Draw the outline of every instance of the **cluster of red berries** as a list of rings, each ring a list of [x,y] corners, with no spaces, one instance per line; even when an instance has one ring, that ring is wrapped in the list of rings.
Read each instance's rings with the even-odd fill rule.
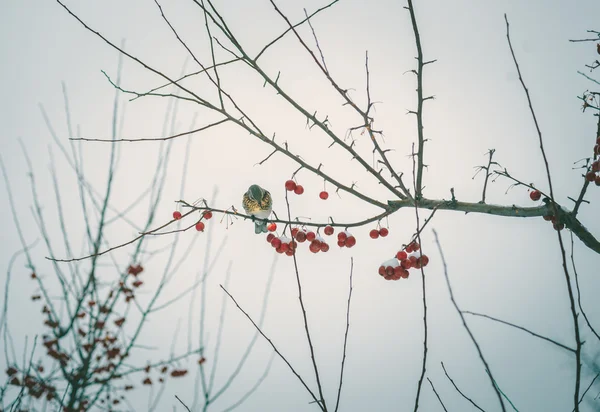
[[[302,243],[306,241],[310,242],[309,246],[309,250],[313,253],[324,252],[328,252],[330,247],[328,243],[319,235],[312,231],[307,231],[306,229],[294,228],[291,230],[291,234],[298,243]]]
[[[380,228],[379,230],[377,229],[372,229],[369,233],[369,234],[372,239],[376,239],[381,236],[381,237],[385,237],[389,234],[389,230],[386,228]]]
[[[337,243],[339,247],[343,247],[352,248],[356,243],[356,239],[350,232],[346,231],[338,233],[337,239],[338,237],[338,241]]]
[[[281,254],[285,253],[287,256],[291,256],[294,254],[297,247],[297,243],[296,241],[285,236],[277,237],[273,233],[269,233],[266,238],[273,248],[275,248],[276,252]]]
[[[592,163],[590,171],[585,175],[585,179],[590,182],[594,182],[596,186],[600,186],[600,159],[597,158],[600,156],[600,136],[596,139],[596,144],[594,147],[594,157],[596,160]]]
[[[553,224],[554,229],[559,231],[563,229],[564,228],[564,224],[557,219],[556,216],[550,215],[546,215],[542,217],[544,220],[552,222]],[[532,190],[529,195],[532,201],[537,201],[541,199],[541,192],[538,190]]]
[[[564,223],[560,222],[556,217],[557,216],[550,215],[546,215],[542,217],[545,221],[549,221],[552,223],[555,230],[559,231],[565,228]]]
[[[426,266],[429,262],[429,258],[419,252],[421,246],[416,242],[412,242],[402,250],[399,251],[394,258],[388,260],[382,263],[379,268],[378,273],[387,280],[398,280],[401,278],[405,279],[409,277],[409,269],[413,268],[418,269]]]
[[[304,189],[303,186],[298,184],[292,180],[287,180],[285,183],[285,189],[289,191],[293,191],[295,194],[300,195],[304,193]]]

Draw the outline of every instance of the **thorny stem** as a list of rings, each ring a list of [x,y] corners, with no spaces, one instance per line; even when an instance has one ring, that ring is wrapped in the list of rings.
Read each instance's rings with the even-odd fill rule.
[[[408,0],[408,9],[410,14],[412,27],[414,32],[415,42],[417,50],[417,69],[416,73],[417,79],[417,109],[415,113],[417,120],[418,146],[417,155],[417,160],[416,187],[415,198],[419,200],[422,196],[423,155],[424,151],[424,142],[425,142],[423,130],[423,105],[424,101],[423,92],[423,69],[425,64],[423,60],[423,55],[421,41],[416,18],[412,0]]]

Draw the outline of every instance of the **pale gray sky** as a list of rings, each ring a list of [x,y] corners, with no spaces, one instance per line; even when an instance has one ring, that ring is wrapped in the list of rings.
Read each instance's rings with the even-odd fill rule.
[[[598,57],[594,43],[569,43],[567,39],[587,37],[586,29],[598,29],[598,1],[460,1],[429,0],[414,2],[426,60],[438,59],[425,73],[425,94],[436,96],[425,108],[426,154],[425,197],[448,198],[452,186],[459,201],[479,201],[483,176],[472,179],[474,167],[485,163],[487,149],[496,148],[495,159],[514,176],[548,190],[537,137],[506,41],[504,12],[510,20],[513,44],[543,132],[557,200],[566,206],[577,196],[583,179],[572,163],[589,155],[595,138],[596,118],[581,111],[577,96],[594,85],[576,73]],[[69,234],[78,254],[84,234],[76,179],[47,130],[37,103],[43,104],[61,142],[68,144],[61,80],[68,88],[72,120],[86,137],[109,138],[114,90],[100,70],[116,78],[118,54],[67,14],[57,2],[36,0],[4,1],[0,18],[0,71],[4,97],[0,102],[0,152],[7,168],[27,242],[40,237],[30,210],[31,196],[26,164],[17,139],[21,137],[31,157],[50,233],[56,234],[56,256],[64,256],[49,169],[51,151],[56,161]],[[359,242],[353,249],[339,249],[332,240],[330,253],[313,255],[303,248],[298,257],[312,335],[328,401],[335,399],[344,332],[350,258],[354,257],[354,289],[341,411],[411,411],[421,366],[423,331],[420,275],[413,273],[409,279],[390,283],[377,276],[377,265],[392,256],[415,231],[414,210],[403,210],[390,217],[390,235],[385,239],[369,240],[370,226],[354,230]],[[555,232],[543,219],[517,219],[439,212],[430,226],[439,232],[456,298],[461,308],[496,316],[573,346],[571,315]],[[343,0],[313,20],[331,75],[361,103],[365,101],[364,53],[369,52],[372,97],[376,102],[376,128],[384,130],[392,161],[407,177],[411,174],[410,147],[416,136],[415,119],[405,113],[415,105],[415,48],[406,2]],[[516,330],[482,319],[467,318],[500,385],[520,411],[571,411],[574,365],[571,354]],[[272,191],[277,214],[285,215],[283,183],[298,167],[277,154],[263,166],[253,166],[271,152],[270,147],[228,125],[193,136],[184,199],[191,202],[219,190],[214,207],[240,206],[241,195],[251,183],[258,183]],[[439,363],[443,361],[458,385],[488,412],[500,409],[477,355],[451,304],[431,230],[424,231],[422,248],[428,256],[429,350],[427,373],[450,411],[467,411],[470,407],[446,379]],[[223,85],[260,123],[266,134],[288,141],[292,150],[338,179],[386,202],[391,197],[338,148],[326,149],[330,142],[323,134],[305,129],[305,122],[245,67],[232,65],[221,71]],[[187,56],[150,0],[66,2],[89,25],[136,56],[174,77],[180,73]],[[257,319],[274,252],[247,222],[239,221],[227,229],[218,216],[210,222],[214,248],[227,236],[227,243],[209,278],[207,289],[207,327],[210,345],[214,342],[226,269],[232,261],[231,294]],[[329,115],[333,129],[341,134],[360,123],[333,92],[294,37],[288,36],[264,56],[263,66],[273,77],[281,70],[280,84],[310,111]],[[263,329],[312,387],[316,388],[302,324],[291,258],[279,258]],[[231,29],[253,54],[287,27],[267,1],[216,1]],[[281,360],[276,359],[266,381],[240,411],[317,411],[308,394]],[[121,144],[113,206],[121,210],[145,189],[155,168],[158,142]],[[297,176],[307,192],[292,198],[292,214],[322,220],[331,215],[338,221],[360,220],[377,211],[345,195],[318,200],[323,181],[303,171]],[[186,350],[188,299],[155,315],[144,332],[144,341],[157,349],[139,355],[140,363],[167,356],[180,319],[176,353]],[[22,349],[25,337],[40,333],[41,317],[28,297],[36,291],[20,258],[13,269],[10,325],[17,349]],[[120,137],[159,137],[168,101],[150,97],[128,103],[123,95],[119,101],[126,110]],[[160,3],[181,34],[205,62],[210,58],[202,15],[192,2],[179,0]],[[217,383],[231,371],[254,330],[249,323],[229,302]],[[600,328],[598,256],[574,240],[584,307],[593,323]],[[203,266],[207,235],[190,231],[181,235],[181,251],[194,237],[200,237],[161,300],[165,301],[191,285]],[[254,382],[270,358],[270,346],[260,338],[244,372],[214,410],[221,410],[236,401]],[[158,211],[160,224],[169,220],[179,194],[186,138],[174,142],[170,172]],[[104,189],[110,145],[85,142],[82,147],[86,176],[100,190]],[[5,274],[11,256],[20,248],[5,195],[0,196],[0,266]],[[164,82],[125,58],[122,79],[123,87],[143,92]],[[523,187],[506,191],[511,183],[500,178],[489,187],[488,203],[533,205]],[[192,401],[195,376],[168,385],[158,410],[178,406],[173,395]],[[600,235],[597,211],[600,189],[592,186],[579,216],[592,233]],[[214,119],[191,104],[180,104],[175,131],[186,131],[198,111],[197,127]],[[326,3],[318,0],[282,1],[280,5],[293,22]],[[120,222],[107,231],[112,246],[130,240],[137,232]],[[428,383],[422,388],[421,411],[442,410]],[[159,256],[146,265],[146,288],[155,288],[161,261]],[[53,274],[41,242],[32,252],[41,271]],[[147,388],[132,393],[130,400],[138,411],[146,410]],[[599,347],[585,327],[585,355],[593,356]],[[140,225],[147,211],[147,202],[127,214]],[[190,82],[199,94],[215,97],[205,81]],[[357,143],[358,150],[370,161],[370,142],[363,136]],[[581,383],[585,389],[593,377],[585,367]],[[195,309],[191,334],[197,337],[199,316]],[[124,262],[131,250],[123,249],[114,256]],[[592,410],[599,401],[582,403],[582,411]],[[300,30],[312,47],[313,43],[309,29]],[[592,400],[600,390],[597,384],[587,396]],[[107,265],[107,278],[114,278],[114,270]],[[169,239],[156,239],[156,250]],[[186,71],[197,70],[190,59]],[[196,368],[194,357],[185,366]]]

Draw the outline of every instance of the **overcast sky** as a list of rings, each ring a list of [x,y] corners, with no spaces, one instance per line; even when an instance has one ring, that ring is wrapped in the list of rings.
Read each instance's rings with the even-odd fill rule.
[[[425,69],[424,92],[436,98],[426,103],[424,116],[426,139],[424,196],[447,200],[453,187],[458,200],[476,202],[481,198],[483,175],[471,179],[489,149],[496,149],[494,159],[517,178],[547,191],[548,185],[535,129],[507,44],[504,12],[510,20],[512,42],[543,133],[557,201],[569,209],[584,180],[574,162],[589,156],[596,137],[596,119],[589,110],[583,114],[578,96],[595,85],[576,72],[597,59],[595,43],[571,43],[567,40],[590,37],[586,29],[599,30],[600,3],[596,1],[536,0],[524,1],[427,0],[414,2],[426,60],[438,60]],[[32,196],[20,137],[30,156],[56,257],[65,257],[49,170],[52,155],[55,161],[68,233],[77,256],[84,254],[84,229],[76,177],[47,129],[38,105],[42,104],[61,143],[70,145],[61,82],[66,84],[75,136],[110,139],[114,89],[100,70],[116,80],[119,53],[82,26],[56,2],[36,0],[4,1],[0,18],[0,77],[2,81],[0,153],[6,166],[27,243],[41,237],[31,211]],[[574,347],[572,320],[555,230],[541,218],[519,219],[439,211],[423,235],[423,250],[431,259],[426,271],[429,329],[427,372],[449,411],[467,411],[471,407],[452,387],[439,364],[443,361],[458,386],[488,412],[500,409],[480,360],[451,303],[431,229],[438,231],[457,301],[462,308],[513,322]],[[380,263],[390,258],[415,232],[414,210],[402,210],[390,217],[387,239],[369,239],[370,225],[352,230],[359,241],[353,249],[339,249],[332,238],[330,253],[314,255],[303,247],[297,257],[309,323],[328,404],[335,402],[341,362],[351,257],[354,261],[354,281],[345,376],[339,410],[412,411],[423,354],[422,280],[416,271],[406,280],[387,282],[376,273]],[[331,75],[360,105],[365,103],[365,53],[368,49],[372,100],[376,101],[375,128],[383,130],[392,161],[410,183],[412,164],[408,155],[416,138],[415,117],[405,113],[416,108],[415,45],[405,1],[343,0],[312,20]],[[271,191],[278,216],[286,216],[283,184],[299,166],[278,154],[257,167],[272,149],[234,126],[225,125],[173,142],[169,172],[154,227],[167,222],[181,197],[190,202],[206,197],[215,208],[241,207],[241,195],[255,182]],[[226,244],[211,270],[206,289],[207,364],[211,363],[227,267],[231,267],[230,291],[253,318],[258,319],[275,253],[260,235],[255,237],[251,223],[238,220],[229,227],[216,215],[206,233],[186,232],[180,236],[179,257],[193,240],[193,248],[160,299],[164,303],[193,284],[205,266],[207,243],[212,247],[211,260],[222,241]],[[498,382],[519,411],[571,411],[575,362],[571,354],[522,332],[484,319],[466,317]],[[289,107],[246,66],[238,63],[220,70],[222,84],[268,135],[289,143],[290,150],[336,178],[384,202],[394,198],[339,147],[327,148],[331,142],[324,133],[306,128],[306,119]],[[148,0],[65,2],[87,24],[140,59],[172,77],[198,69],[163,20],[155,3]],[[260,58],[265,71],[310,112],[329,117],[332,129],[341,135],[361,122],[334,92],[295,37],[289,35]],[[313,389],[316,385],[304,332],[292,258],[277,258],[263,329]],[[142,336],[149,347],[137,354],[139,363],[168,357],[175,336],[174,353],[185,352],[190,338],[197,342],[202,296],[196,294],[188,329],[189,296],[152,317]],[[215,1],[222,17],[252,55],[287,28],[268,1]],[[327,186],[329,200],[318,199],[324,181],[303,170],[297,176],[306,193],[290,198],[293,216],[351,222],[367,218],[379,210]],[[159,142],[121,143],[112,206],[118,210],[128,207],[150,184],[160,146]],[[276,358],[266,380],[239,410],[246,411],[317,411],[309,395],[280,358]],[[8,321],[19,355],[26,339],[43,332],[39,307],[29,299],[36,291],[21,257],[13,267]],[[148,97],[131,102],[120,94],[118,136],[132,138],[161,136],[169,99]],[[162,1],[164,12],[200,59],[211,61],[202,12],[191,1]],[[228,301],[216,386],[231,373],[254,331],[247,319]],[[574,243],[584,309],[593,324],[600,328],[598,256],[576,239]],[[259,377],[273,354],[268,342],[260,338],[243,372],[213,410],[222,410],[239,399]],[[105,190],[110,144],[85,142],[80,147],[87,179],[100,191]],[[3,186],[0,201],[0,266],[6,274],[11,256],[21,248]],[[488,203],[532,206],[527,190],[499,177],[488,187]],[[142,92],[165,83],[132,60],[123,59],[122,87]],[[181,103],[169,129],[178,133],[216,120],[194,103]],[[167,386],[157,410],[182,409],[174,395],[193,403],[195,374]],[[600,189],[592,185],[578,217],[598,237]],[[278,2],[292,22],[326,4],[316,0]],[[147,297],[156,286],[167,256],[144,257]],[[118,221],[106,233],[111,246],[137,236],[134,227]],[[51,279],[54,272],[42,241],[32,251],[40,272]],[[442,410],[427,381],[421,397],[421,411]],[[129,400],[137,411],[147,410],[148,388],[133,392]],[[126,215],[140,226],[148,213],[146,198]],[[598,410],[599,383],[589,391],[581,410]],[[214,100],[217,96],[206,81],[187,82],[198,94]],[[600,347],[584,326],[586,360],[594,357]],[[357,150],[372,163],[369,139],[355,132]],[[105,256],[99,277],[116,278],[111,259]],[[147,250],[157,250],[171,241],[164,237],[152,240]],[[594,375],[584,366],[581,387],[586,388]],[[309,28],[299,30],[309,46],[316,50]],[[132,249],[124,248],[113,256],[125,263]],[[196,357],[178,365],[197,370]],[[216,58],[225,60],[229,54],[218,49]],[[570,255],[569,232],[563,234]],[[180,195],[183,172],[187,183]]]

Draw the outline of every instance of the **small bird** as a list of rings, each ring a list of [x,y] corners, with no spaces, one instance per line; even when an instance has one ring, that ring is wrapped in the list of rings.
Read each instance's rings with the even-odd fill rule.
[[[266,219],[269,217],[272,211],[272,198],[270,193],[266,190],[257,185],[251,185],[248,190],[243,196],[243,207],[246,213],[247,214],[260,219],[265,219],[265,220],[255,221],[255,233],[258,234],[267,232],[267,223]]]

